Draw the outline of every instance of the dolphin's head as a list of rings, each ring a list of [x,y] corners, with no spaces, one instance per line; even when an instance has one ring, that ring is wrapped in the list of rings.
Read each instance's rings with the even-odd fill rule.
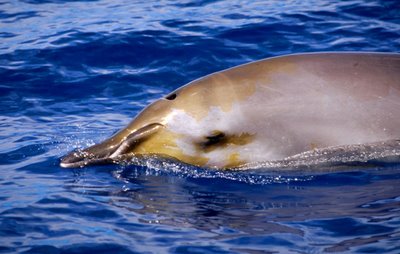
[[[129,155],[133,156],[137,154],[159,154],[162,150],[163,146],[168,147],[172,140],[161,136],[166,136],[165,125],[168,120],[168,116],[174,99],[176,98],[176,94],[174,93],[164,98],[156,101],[151,104],[144,110],[124,128],[111,137],[100,143],[81,150],[75,150],[61,159],[60,166],[70,168],[81,167],[96,164],[104,164],[112,162],[122,155]]]
[[[232,109],[235,102],[242,100],[254,93],[254,88],[250,86],[237,87],[223,75],[218,73],[195,81],[175,91],[151,104],[146,108],[125,128],[103,142],[82,150],[73,151],[61,160],[61,167],[81,167],[93,164],[109,163],[120,158],[129,158],[140,155],[159,155],[179,160],[193,165],[204,166],[215,166],[219,167],[234,166],[240,164],[238,153],[232,150],[232,146],[239,146],[249,143],[252,137],[251,133],[228,129],[237,125],[238,120],[232,113]],[[221,150],[231,148],[228,152],[221,154]],[[230,121],[230,124],[225,121]]]

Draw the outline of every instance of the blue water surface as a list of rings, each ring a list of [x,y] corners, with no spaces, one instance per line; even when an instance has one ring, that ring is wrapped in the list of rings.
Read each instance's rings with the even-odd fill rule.
[[[75,148],[88,146],[106,138],[125,125],[147,104],[189,81],[219,70],[262,58],[292,53],[322,51],[373,51],[400,52],[400,2],[396,0],[292,0],[246,1],[232,0],[134,1],[112,0],[0,0],[0,253],[289,253],[400,253],[400,165],[382,165],[371,168],[355,168],[351,171],[281,175],[277,173],[211,171],[181,167],[96,166],[74,170],[59,168],[59,158]]]

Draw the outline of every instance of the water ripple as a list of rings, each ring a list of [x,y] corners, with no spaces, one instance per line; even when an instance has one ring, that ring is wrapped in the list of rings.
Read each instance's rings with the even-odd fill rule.
[[[68,171],[58,167],[60,157],[75,148],[88,146],[104,139],[126,124],[149,103],[181,85],[207,74],[247,62],[281,54],[316,51],[352,50],[400,52],[400,18],[398,0],[352,1],[269,1],[213,0],[191,1],[51,0],[7,0],[0,3],[0,139],[0,220],[1,252],[16,253],[84,253],[88,252],[143,253],[189,252],[216,253],[295,253],[352,252],[396,253],[400,246],[399,218],[400,176],[398,165],[381,164],[371,168],[355,168],[348,172],[310,172],[214,171],[151,160],[140,166],[103,166]]]

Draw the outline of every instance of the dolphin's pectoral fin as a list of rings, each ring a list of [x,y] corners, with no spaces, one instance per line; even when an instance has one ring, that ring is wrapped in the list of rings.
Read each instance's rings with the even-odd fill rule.
[[[110,158],[114,158],[123,154],[127,153],[137,144],[141,141],[147,138],[159,130],[163,125],[157,123],[153,123],[146,126],[132,133],[126,137],[126,138],[119,146],[110,156]]]
[[[113,137],[107,140],[102,143],[92,146],[83,150],[77,150],[72,152],[63,158],[61,160],[60,166],[67,168],[81,167],[89,165],[98,164],[103,164],[113,162],[114,159],[119,156],[130,152],[134,146],[147,138],[159,130],[163,125],[157,123],[153,123],[145,126],[137,130],[130,134],[125,138],[121,141],[117,141]]]

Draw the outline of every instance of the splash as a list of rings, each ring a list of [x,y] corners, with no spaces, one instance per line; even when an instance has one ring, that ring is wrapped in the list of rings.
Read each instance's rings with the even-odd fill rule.
[[[262,184],[287,183],[301,181],[308,181],[313,179],[315,175],[338,172],[353,171],[358,171],[361,169],[377,169],[393,164],[400,164],[400,140],[392,140],[382,142],[332,147],[304,152],[278,161],[267,161],[256,163],[250,163],[238,168],[228,169],[223,170],[214,168],[202,168],[180,162],[176,160],[157,155],[131,157],[121,156],[112,162],[121,165],[120,172],[133,176],[138,173],[138,170],[144,170],[145,174],[152,175],[174,175],[185,178],[208,178],[213,179],[217,178],[253,184]]]
[[[202,168],[183,163],[179,161],[158,156],[147,156],[139,158],[137,157],[133,158],[128,162],[122,164],[116,175],[119,179],[123,174],[125,179],[136,178],[141,174],[160,176],[161,175],[170,175],[186,178],[221,179],[250,184],[263,184],[286,183],[302,181],[308,181],[314,178],[312,175],[308,175],[294,174],[290,175],[278,174],[278,172],[254,170],[222,170],[218,169]]]
[[[400,140],[391,140],[387,141],[364,144],[337,146],[319,149],[316,149],[308,151],[288,157],[282,160],[261,162],[262,163],[249,163],[237,169],[243,170],[252,169],[273,169],[283,171],[311,170],[316,171],[335,171],[350,170],[358,167],[365,167],[378,166],[391,163],[398,164],[400,163]]]

